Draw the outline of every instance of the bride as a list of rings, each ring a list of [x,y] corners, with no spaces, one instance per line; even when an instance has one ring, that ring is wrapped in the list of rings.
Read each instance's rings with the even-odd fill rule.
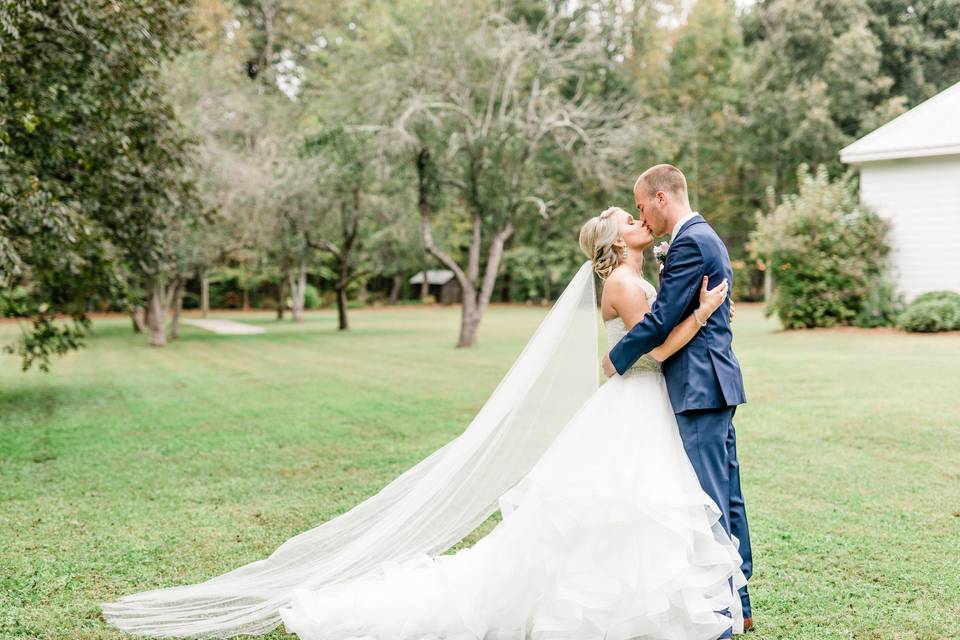
[[[684,346],[727,296],[727,282],[709,291],[702,282],[698,311],[675,328],[665,343],[598,389],[596,301],[593,272],[606,282],[599,306],[609,342],[614,344],[651,306],[657,291],[641,277],[642,250],[654,241],[649,230],[624,210],[613,207],[586,222],[580,232],[580,245],[588,258],[467,430],[350,511],[288,540],[270,556],[203,583],[137,593],[101,606],[107,622],[137,635],[219,637],[265,633],[281,624],[304,640],[364,639],[541,640],[715,639],[743,629],[736,590],[745,583],[736,546],[720,524],[720,510],[701,488],[683,448],[659,364]],[[499,508],[503,520],[472,547],[443,555]]]

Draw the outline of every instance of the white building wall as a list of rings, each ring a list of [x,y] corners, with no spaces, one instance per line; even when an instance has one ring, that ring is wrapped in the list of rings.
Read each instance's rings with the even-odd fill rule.
[[[892,221],[891,234],[893,278],[908,301],[921,293],[933,290],[949,289],[960,292],[960,155],[939,157],[915,158],[863,163],[860,167],[860,193],[862,202],[869,205],[881,216]]]

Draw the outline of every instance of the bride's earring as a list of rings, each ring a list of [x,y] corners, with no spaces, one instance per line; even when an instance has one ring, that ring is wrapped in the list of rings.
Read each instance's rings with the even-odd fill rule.
[[[628,253],[626,245],[624,245],[622,255],[622,260],[626,260]]]

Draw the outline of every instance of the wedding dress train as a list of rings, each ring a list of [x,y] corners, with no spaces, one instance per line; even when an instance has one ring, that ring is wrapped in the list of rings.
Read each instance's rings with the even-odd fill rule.
[[[543,640],[711,639],[743,624],[734,590],[745,583],[737,550],[719,522],[720,511],[701,487],[682,445],[659,364],[646,355],[623,376],[614,376],[594,393],[570,421],[528,475],[498,499],[503,520],[473,546],[448,555],[418,555],[401,563],[389,563],[359,578],[317,589],[294,589],[290,604],[279,610],[286,628],[304,640],[364,639]],[[626,332],[621,320],[605,322],[611,345]],[[717,611],[733,611],[733,620]]]
[[[596,298],[591,263],[584,263],[472,422],[459,435],[350,510],[286,540],[267,557],[199,583],[141,591],[101,605],[106,621],[138,636],[223,638],[266,633],[282,624],[305,640],[543,640],[710,639],[743,626],[734,589],[745,583],[734,541],[722,530],[719,509],[701,489],[681,442],[659,365],[645,356],[628,372],[598,387]],[[470,548],[442,555],[499,508],[504,520]],[[626,332],[617,319],[605,323],[611,345]],[[729,608],[732,619],[715,612]]]

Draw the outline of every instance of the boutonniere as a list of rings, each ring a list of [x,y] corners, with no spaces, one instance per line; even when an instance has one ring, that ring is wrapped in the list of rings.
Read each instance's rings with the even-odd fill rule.
[[[659,270],[662,271],[664,267],[670,244],[665,241],[659,244],[654,246],[653,250],[654,256],[659,266]]]

